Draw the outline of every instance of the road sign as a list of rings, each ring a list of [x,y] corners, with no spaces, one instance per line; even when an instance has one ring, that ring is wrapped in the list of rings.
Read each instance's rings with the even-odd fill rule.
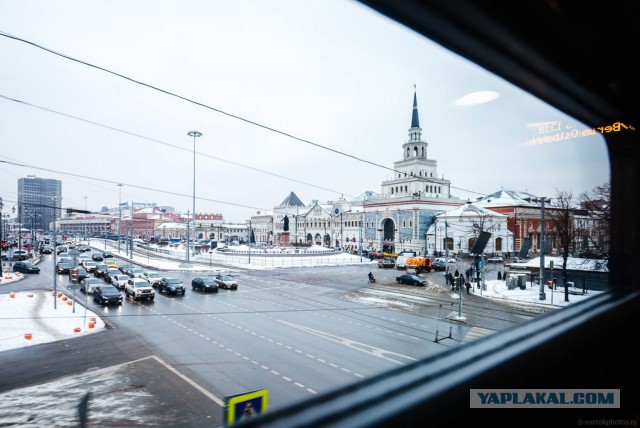
[[[225,419],[228,426],[247,419],[257,416],[266,412],[267,408],[268,394],[268,390],[264,389],[227,397],[225,398],[226,404],[226,415]]]

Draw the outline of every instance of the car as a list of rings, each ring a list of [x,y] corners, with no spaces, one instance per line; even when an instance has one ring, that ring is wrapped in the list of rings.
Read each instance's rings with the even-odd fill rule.
[[[161,273],[149,271],[144,271],[142,275],[142,278],[148,281],[150,285],[155,286],[158,284],[163,277]]]
[[[58,274],[61,274],[68,273],[71,268],[72,268],[72,264],[65,262],[58,262],[56,266],[56,270]]]
[[[103,254],[101,253],[93,253],[91,257],[93,261],[103,261],[104,259]]]
[[[87,272],[93,273],[94,272],[97,265],[98,264],[94,261],[90,259],[85,259],[80,262],[81,266],[87,270]]]
[[[127,274],[127,271],[135,266],[131,265],[132,264],[123,264],[119,266],[118,267],[118,268],[122,273]]]
[[[369,259],[371,260],[384,258],[383,254],[379,252],[369,252],[368,255]]]
[[[383,259],[378,261],[378,268],[393,268],[395,267],[395,263],[393,260],[386,258]]]
[[[107,283],[111,283],[111,280],[114,275],[117,275],[122,274],[119,270],[119,269],[112,268],[108,268],[103,278]]]
[[[18,261],[13,264],[13,272],[28,273],[40,273],[40,268],[31,262],[27,261]]]
[[[502,257],[498,256],[499,257],[492,257],[487,259],[487,263],[503,263],[504,261]]]
[[[67,246],[63,245],[59,245],[56,250],[58,256],[59,255],[62,253],[66,253],[67,252],[69,248]]]
[[[88,277],[81,280],[80,285],[80,290],[85,293],[92,294],[97,286],[104,284],[100,279]]]
[[[416,275],[406,274],[404,274],[397,277],[396,276],[396,281],[400,284],[415,285],[422,286],[426,286],[426,280],[421,278]]]
[[[53,250],[53,247],[49,245],[44,245],[46,246],[41,247],[40,252],[42,254],[52,254]]]
[[[28,258],[28,252],[24,250],[14,250],[12,253],[11,258],[12,260],[16,260],[20,261],[25,260]]]
[[[106,259],[110,259],[114,258],[114,254],[108,251],[104,251],[106,252],[103,252],[103,258]]]
[[[437,260],[432,263],[432,269],[435,271],[445,271],[446,267],[446,263],[440,260]]]
[[[69,280],[72,282],[77,282],[81,281],[85,278],[87,277],[87,271],[81,266],[77,266],[71,268],[68,273],[69,275]]]
[[[101,278],[105,276],[107,272],[108,268],[108,266],[104,264],[97,264],[95,269],[94,272],[93,271],[95,277],[99,277]]]
[[[163,277],[157,286],[159,293],[166,292],[172,294],[180,294],[184,295],[186,291],[183,281],[178,278],[172,277]]]
[[[192,279],[192,290],[199,290],[204,292],[209,291],[214,292],[218,292],[219,288],[218,284],[213,278],[207,277],[200,277]]]
[[[119,289],[124,289],[127,283],[130,278],[127,274],[123,274],[118,271],[118,274],[116,274],[110,277],[110,284],[114,286]]]
[[[117,288],[111,285],[98,285],[93,292],[93,300],[97,303],[104,305],[114,304],[121,305],[123,300],[123,296]]]
[[[116,260],[112,259],[107,259],[106,257],[103,261],[103,263],[107,265],[110,268],[118,268],[118,264]]]
[[[131,269],[128,269],[126,273],[131,277],[134,278],[141,278],[143,277],[144,269],[136,267],[132,267]]]
[[[234,279],[228,275],[219,274],[214,277],[214,281],[217,283],[219,288],[230,289],[236,290],[238,286],[238,281]]]
[[[141,278],[129,278],[125,286],[125,293],[127,297],[131,297],[135,301],[143,299],[150,300],[154,300],[155,296],[155,291],[153,287],[145,280]]]
[[[69,256],[63,256],[58,258],[58,262],[63,263],[67,263],[72,265],[72,266],[74,265],[73,258]]]

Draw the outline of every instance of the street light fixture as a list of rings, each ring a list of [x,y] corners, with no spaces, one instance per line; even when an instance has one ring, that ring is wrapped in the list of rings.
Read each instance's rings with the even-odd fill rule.
[[[196,153],[195,148],[196,138],[200,137],[204,134],[196,130],[188,132],[189,136],[193,137],[193,199],[192,216],[193,238],[195,245],[195,212],[196,214],[195,205],[196,183]],[[189,253],[190,251],[190,245],[189,240],[187,240],[186,255],[186,264],[189,265],[190,261]]]

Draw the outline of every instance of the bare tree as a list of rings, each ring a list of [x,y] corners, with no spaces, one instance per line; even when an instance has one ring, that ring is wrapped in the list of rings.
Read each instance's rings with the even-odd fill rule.
[[[568,295],[567,260],[574,241],[575,236],[581,231],[574,225],[574,212],[573,193],[568,191],[558,191],[555,198],[554,209],[549,211],[549,215],[555,227],[557,242],[557,248],[559,248],[563,260],[562,271],[562,275],[565,291],[565,302],[569,301]]]
[[[601,185],[597,186],[590,192],[583,193],[580,198],[582,208],[586,210],[588,217],[594,221],[594,233],[588,234],[589,243],[596,257],[608,257],[609,249],[610,226],[611,212],[611,184],[608,182]]]

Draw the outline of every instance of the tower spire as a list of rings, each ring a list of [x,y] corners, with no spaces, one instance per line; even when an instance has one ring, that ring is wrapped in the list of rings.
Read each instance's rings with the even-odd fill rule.
[[[418,113],[417,98],[416,90],[416,86],[414,83],[414,96],[413,107],[411,124],[411,128],[420,128],[419,121]]]

